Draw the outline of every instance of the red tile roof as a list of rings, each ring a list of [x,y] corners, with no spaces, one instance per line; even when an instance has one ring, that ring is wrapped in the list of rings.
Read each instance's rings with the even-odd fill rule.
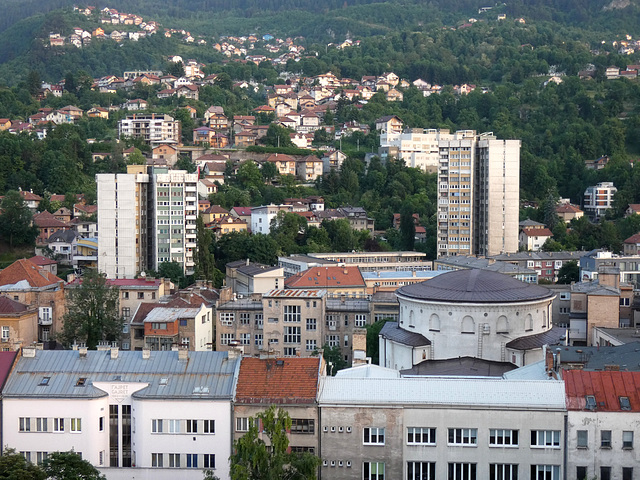
[[[40,255],[36,255],[36,256],[29,258],[28,260],[37,265],[41,266],[50,265],[54,265],[58,263],[56,261],[46,257]]]
[[[38,228],[58,227],[62,228],[70,226],[66,223],[54,217],[55,216],[46,210],[33,216],[33,222]]]
[[[326,267],[314,267],[290,277],[285,280],[285,285],[289,288],[339,288],[356,286],[361,287],[365,287],[365,282],[358,267],[324,266]]]
[[[4,386],[13,366],[17,355],[17,351],[2,351],[0,354],[0,391]]]
[[[43,287],[55,284],[63,281],[61,279],[26,259],[20,259],[15,262],[0,272],[0,286],[15,284],[23,280],[27,280],[31,287]]]
[[[230,210],[235,213],[237,214],[235,215],[242,216],[251,216],[251,207],[234,207]]]
[[[626,239],[625,239],[623,243],[628,244],[639,244],[640,242],[640,233],[636,233],[630,237]]]
[[[545,237],[552,237],[553,235],[551,231],[547,228],[538,228],[526,227],[521,230],[525,233],[525,235],[532,237],[532,236]]]
[[[313,404],[316,400],[321,358],[321,357],[300,358],[261,359],[246,357],[242,359],[237,383],[236,396],[236,403],[255,404]]]
[[[591,395],[595,396],[596,406],[596,411],[623,412],[620,403],[620,397],[628,397],[630,404],[630,411],[640,412],[640,372],[610,371],[599,371],[567,370],[562,373],[565,384],[567,410],[578,411],[586,409],[586,396]]]
[[[557,213],[579,213],[583,211],[581,209],[574,205],[569,204],[565,204],[557,207],[556,210]]]
[[[640,204],[629,204],[629,207],[628,207],[632,212],[636,213],[640,213]]]

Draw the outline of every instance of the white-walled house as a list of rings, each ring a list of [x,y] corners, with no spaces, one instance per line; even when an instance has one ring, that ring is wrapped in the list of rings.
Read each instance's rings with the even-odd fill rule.
[[[85,350],[51,351],[24,348],[22,357],[18,361],[3,391],[3,446],[14,448],[36,464],[42,462],[50,452],[74,450],[104,473],[109,480],[130,479],[203,479],[203,469],[211,470],[222,480],[229,479],[228,459],[231,453],[232,400],[241,359],[226,352],[148,351],[119,351],[115,348],[92,351]]]

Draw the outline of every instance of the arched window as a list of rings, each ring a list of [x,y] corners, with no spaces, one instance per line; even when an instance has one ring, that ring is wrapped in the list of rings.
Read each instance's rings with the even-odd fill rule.
[[[527,314],[526,318],[525,319],[525,331],[529,331],[533,330],[533,319],[531,314]]]
[[[415,327],[415,322],[414,311],[412,310],[410,310],[409,319],[409,326],[411,327]]]
[[[432,331],[440,331],[440,320],[438,315],[434,313],[430,316],[429,323],[429,330]]]
[[[461,332],[464,333],[475,333],[475,323],[472,317],[467,315],[462,320],[462,325]]]
[[[496,333],[509,333],[509,329],[508,320],[506,316],[502,315],[498,318],[496,326]]]

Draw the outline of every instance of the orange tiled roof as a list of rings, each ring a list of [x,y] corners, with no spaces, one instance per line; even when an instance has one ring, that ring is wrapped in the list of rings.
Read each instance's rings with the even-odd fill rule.
[[[238,377],[235,402],[249,404],[309,404],[314,403],[316,399],[321,357],[300,358],[262,359],[246,357],[242,359]]]
[[[27,281],[31,287],[43,287],[55,284],[62,281],[61,279],[26,259],[20,259],[15,262],[0,272],[0,286],[15,284],[23,280]]]
[[[640,243],[640,233],[636,233],[630,237],[626,239],[625,239],[623,243],[628,244],[636,244]]]
[[[49,212],[45,210],[33,216],[33,222],[36,226],[40,228],[53,227],[58,227],[62,228],[70,226],[67,223],[57,219]]]
[[[553,233],[547,228],[538,228],[526,227],[521,230],[528,236],[549,237],[553,237]]]
[[[358,267],[324,266],[326,267],[314,267],[291,277],[285,280],[285,285],[289,288],[332,288],[351,287],[355,286],[360,287],[365,287],[365,282]]]
[[[557,207],[556,210],[557,213],[578,213],[583,211],[579,208],[573,205],[569,204],[565,204]]]

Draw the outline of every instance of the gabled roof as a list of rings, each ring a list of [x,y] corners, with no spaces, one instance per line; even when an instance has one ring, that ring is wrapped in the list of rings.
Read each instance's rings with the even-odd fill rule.
[[[272,154],[267,157],[265,161],[272,162],[296,162],[295,158],[285,154]]]
[[[571,411],[578,411],[587,410],[586,396],[595,396],[595,411],[621,412],[626,411],[640,412],[640,372],[600,371],[564,370],[563,377],[565,386],[567,409]],[[629,404],[628,408],[623,409],[621,404],[620,397],[627,397]]]
[[[235,402],[245,404],[312,404],[316,401],[321,365],[321,356],[316,357],[300,358],[261,359],[248,357],[243,358],[241,363],[236,390]]]
[[[640,204],[629,204],[628,209],[635,213],[640,213]]]
[[[413,347],[427,346],[431,345],[431,341],[420,333],[408,331],[399,327],[398,322],[386,322],[383,326],[379,334],[381,337],[400,344]]]
[[[578,213],[582,212],[582,210],[576,206],[571,204],[563,204],[565,205],[560,205],[556,208],[556,212],[559,213]]]
[[[356,287],[364,287],[366,284],[358,267],[324,266],[326,267],[314,267],[290,277],[285,280],[285,285],[289,288],[333,288]]]
[[[626,239],[625,239],[623,243],[628,244],[636,244],[640,243],[640,232],[639,232]]]
[[[73,230],[61,230],[55,232],[47,239],[47,243],[63,242],[64,243],[72,243],[76,238],[81,237]]]
[[[522,229],[522,233],[530,237],[536,236],[541,237],[552,237],[553,233],[547,228],[526,227]]]
[[[0,354],[0,390],[1,392],[7,380],[12,368],[16,358],[18,351],[2,351]]]
[[[52,265],[54,265],[58,263],[56,261],[46,257],[40,255],[36,255],[36,256],[29,258],[28,260],[35,264],[39,266]]]
[[[25,311],[29,308],[27,306],[21,303],[8,298],[4,296],[0,296],[0,314],[7,314],[21,312]]]
[[[61,279],[26,259],[22,259],[15,262],[0,272],[0,286],[14,285],[19,282],[24,281],[31,287],[43,287],[56,284],[63,281]]]
[[[230,211],[236,213],[236,215],[241,216],[251,216],[251,208],[253,207],[241,207],[237,206],[239,207],[233,207]]]
[[[33,222],[37,227],[42,228],[60,227],[61,228],[68,227],[68,224],[54,217],[55,216],[46,210],[33,216]]]

